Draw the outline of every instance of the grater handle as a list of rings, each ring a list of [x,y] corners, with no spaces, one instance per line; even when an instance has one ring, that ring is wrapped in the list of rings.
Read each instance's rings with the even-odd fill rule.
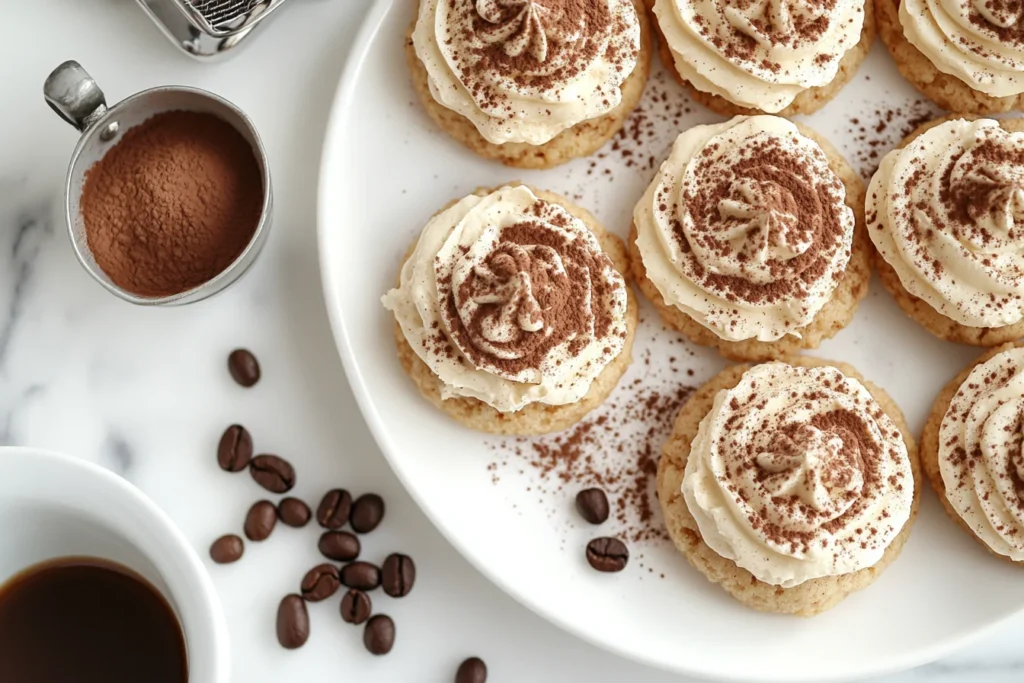
[[[96,82],[78,62],[70,60],[58,66],[47,78],[43,87],[44,96],[47,103],[60,117],[83,133],[105,114],[107,110],[105,96]]]

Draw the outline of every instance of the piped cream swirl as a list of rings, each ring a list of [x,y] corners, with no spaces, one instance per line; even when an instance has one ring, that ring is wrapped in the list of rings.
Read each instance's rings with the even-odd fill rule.
[[[865,18],[864,0],[655,0],[654,12],[673,55],[677,72],[699,90],[720,96],[737,105],[774,113],[786,108],[801,91],[832,82],[846,52],[858,43]]]
[[[793,123],[775,116],[740,117],[721,124],[694,127],[678,137],[668,158],[634,210],[638,246],[647,275],[667,303],[681,310],[725,340],[775,341],[789,334],[798,335],[830,298],[850,259],[855,222],[853,211],[845,204],[846,188],[829,167],[827,157],[817,143],[801,134]]]
[[[910,517],[914,493],[913,474],[907,450],[898,428],[860,382],[831,367],[805,367],[769,362],[746,371],[735,388],[719,391],[692,444],[681,491],[705,541],[717,554],[732,560],[763,582],[788,587],[819,577],[841,575],[875,565]]]
[[[894,150],[885,156],[869,187],[867,206],[868,231],[880,254],[896,272],[904,288],[953,321],[969,327],[1003,327],[1024,319],[1024,134],[1007,132],[993,119],[970,121],[960,119],[944,122],[917,137],[903,149]]]
[[[957,78],[976,90],[995,97],[1013,96],[1024,92],[1024,24],[1022,20],[1022,4],[1017,0],[901,0],[899,16],[906,38],[932,62],[938,70]]]
[[[414,251],[403,267],[399,286],[383,297],[384,306],[393,311],[411,348],[444,383],[444,398],[463,396],[482,400],[502,412],[512,412],[536,402],[560,406],[580,400],[606,365],[622,351],[626,336],[627,295],[625,282],[586,225],[557,204],[541,200],[527,186],[504,187],[485,196],[469,195],[433,218],[424,229]]]
[[[1024,561],[1024,423],[1024,348],[1011,348],[976,366],[957,390],[941,422],[939,436],[939,468],[949,504],[982,541],[995,552],[1017,561]]]
[[[496,144],[520,142],[536,145],[544,144],[569,127],[612,111],[621,101],[621,85],[634,70],[640,51],[640,26],[632,0],[422,0],[413,36],[414,49],[428,72],[430,92],[438,103],[470,119],[486,140]]]

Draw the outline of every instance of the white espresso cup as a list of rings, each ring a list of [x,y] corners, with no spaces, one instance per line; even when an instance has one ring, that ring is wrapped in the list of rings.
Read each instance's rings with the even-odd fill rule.
[[[33,565],[59,557],[92,557],[108,560],[129,568],[149,581],[164,597],[177,615],[185,641],[190,683],[229,683],[230,667],[229,638],[221,606],[210,579],[197,554],[166,514],[133,485],[107,470],[77,458],[26,448],[0,448],[0,580],[1,584]]]

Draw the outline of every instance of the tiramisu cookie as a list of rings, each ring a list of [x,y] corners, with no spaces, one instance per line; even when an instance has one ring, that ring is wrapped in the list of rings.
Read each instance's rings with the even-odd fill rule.
[[[869,186],[867,205],[868,232],[878,252],[875,259],[882,281],[908,315],[938,337],[954,342],[984,346],[995,346],[1024,336],[1024,254],[1019,247],[1024,236],[1024,120],[970,120],[954,118],[925,124],[884,157]]]
[[[766,360],[817,346],[849,323],[868,288],[870,245],[863,229],[863,185],[855,172],[828,143],[810,131],[778,116],[737,117],[722,124],[697,126],[680,135],[651,185],[635,208],[629,244],[632,270],[642,292],[655,304],[666,324],[698,344],[717,347],[725,357],[743,360]]]
[[[1024,91],[1024,34],[1021,30],[1021,7],[1001,0],[961,2],[949,0],[874,0],[880,36],[895,60],[902,75],[921,92],[945,109],[956,112],[980,114],[1003,112],[1021,108]]]
[[[606,398],[629,365],[638,312],[637,303],[624,280],[629,263],[622,240],[606,232],[591,214],[558,195],[517,184],[496,189],[482,189],[447,206],[430,219],[401,269],[399,285],[382,299],[396,317],[395,335],[402,364],[425,398],[462,424],[485,432],[525,435],[559,431],[574,424]]]
[[[429,115],[443,130],[478,154],[519,168],[548,168],[594,152],[615,135],[639,101],[648,77],[653,43],[649,24],[640,0],[418,0],[418,16],[411,29],[405,50],[416,90]]]
[[[946,385],[935,401],[921,439],[921,457],[923,468],[949,516],[996,556],[1024,567],[1024,455],[1021,450],[1024,439],[1024,344],[1017,342],[988,351]]]
[[[851,366],[796,356],[784,362],[729,367],[698,390],[682,408],[658,466],[658,495],[671,538],[692,565],[744,604],[761,611],[811,616],[833,607],[851,593],[870,585],[899,554],[909,535],[919,502],[920,490],[916,447],[899,409],[884,391],[863,380]]]
[[[870,0],[796,0],[792,2],[738,2],[731,0],[647,0],[660,38],[660,53],[666,66],[684,86],[688,86],[697,101],[723,115],[774,113],[786,116],[811,113],[823,107],[851,79],[868,52],[874,38],[874,13]]]

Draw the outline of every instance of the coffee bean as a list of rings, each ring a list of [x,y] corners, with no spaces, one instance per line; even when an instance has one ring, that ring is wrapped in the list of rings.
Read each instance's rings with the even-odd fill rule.
[[[367,562],[357,561],[343,566],[340,573],[341,583],[350,588],[366,591],[376,589],[381,584],[381,574],[380,569],[376,566]]]
[[[576,508],[580,515],[588,522],[596,525],[605,522],[609,516],[609,505],[607,497],[604,491],[599,488],[589,488],[579,492],[575,499]]]
[[[457,671],[455,679],[455,683],[486,683],[487,675],[487,667],[483,660],[477,657],[470,657],[461,663]]]
[[[594,569],[604,572],[617,572],[622,570],[626,567],[629,557],[628,549],[625,544],[616,538],[606,537],[600,537],[589,542],[586,548],[586,557],[589,563]]]
[[[363,639],[366,650],[375,655],[383,655],[389,653],[393,646],[395,638],[395,626],[393,620],[387,615],[379,614],[370,618],[365,627]]]
[[[352,507],[350,521],[352,529],[358,533],[368,533],[374,530],[382,521],[385,511],[384,500],[378,494],[365,494],[356,500]]]
[[[287,497],[278,502],[277,513],[280,521],[290,527],[299,528],[304,527],[309,521],[311,517],[311,511],[308,505],[301,500],[293,497]]]
[[[276,626],[277,637],[280,644],[287,649],[296,649],[305,644],[309,636],[309,618],[305,602],[300,595],[290,594],[283,598],[278,608]]]
[[[324,563],[316,566],[309,570],[302,580],[300,588],[302,596],[307,601],[317,602],[331,597],[340,588],[339,570],[333,565]]]
[[[210,555],[214,562],[221,564],[233,563],[242,557],[244,550],[244,544],[242,540],[238,535],[230,534],[219,538],[210,546]]]
[[[244,387],[251,387],[259,381],[261,374],[258,362],[254,355],[249,351],[245,349],[237,349],[232,351],[228,358],[228,369],[233,379],[240,385]]]
[[[381,568],[381,584],[385,593],[394,598],[406,596],[412,589],[416,576],[415,564],[411,558],[403,554],[393,553],[386,558]]]
[[[360,625],[370,617],[372,610],[372,604],[369,596],[365,593],[358,590],[351,589],[346,592],[341,601],[340,611],[342,620],[351,624]]]
[[[250,463],[250,473],[254,480],[265,489],[274,493],[286,493],[295,485],[295,474],[293,466],[285,460],[275,455],[257,455]]]
[[[330,559],[342,562],[348,562],[357,559],[361,550],[361,543],[356,535],[343,531],[327,531],[322,534],[318,543],[318,548],[322,555]]]
[[[253,452],[253,445],[250,433],[242,425],[232,425],[226,429],[220,440],[217,453],[218,463],[221,468],[228,472],[238,472],[243,470],[249,465]]]
[[[261,500],[252,505],[246,516],[244,524],[244,532],[247,538],[252,541],[262,541],[270,536],[276,524],[277,518],[277,512],[271,501]]]
[[[318,507],[316,516],[319,524],[323,527],[329,529],[339,529],[348,523],[352,504],[352,498],[349,492],[343,489],[332,489],[325,494]]]

